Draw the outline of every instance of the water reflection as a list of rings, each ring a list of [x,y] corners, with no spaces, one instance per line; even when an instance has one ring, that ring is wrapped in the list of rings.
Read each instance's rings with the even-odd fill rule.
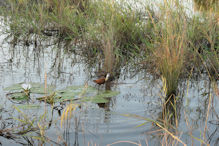
[[[170,98],[166,99],[164,103],[163,102],[162,110],[159,114],[159,116],[157,120],[155,120],[159,123],[153,123],[153,126],[155,126],[152,131],[155,131],[153,135],[156,134],[155,136],[162,144],[167,145],[173,145],[177,143],[179,143],[186,144],[177,137],[180,137],[180,131],[178,131],[180,118],[181,117],[181,113],[180,113],[183,102],[182,98],[179,99],[179,100],[174,97],[168,97]]]
[[[95,85],[92,81],[94,78],[94,74],[100,70],[104,72],[110,71],[113,76],[104,86],[100,88],[100,91],[107,90],[119,90],[120,94],[114,97],[106,97],[107,102],[101,103],[87,103],[83,104],[76,110],[71,119],[67,119],[66,123],[64,127],[60,127],[60,118],[64,109],[69,102],[62,102],[52,105],[42,102],[36,101],[35,97],[31,97],[27,104],[36,104],[41,107],[37,109],[24,109],[20,108],[33,123],[34,126],[29,129],[26,124],[23,124],[12,118],[23,119],[25,115],[11,107],[25,104],[21,101],[8,100],[7,98],[3,98],[1,102],[1,127],[0,132],[2,144],[7,144],[14,140],[13,145],[20,144],[43,144],[48,145],[52,144],[67,145],[86,145],[90,143],[104,145],[112,143],[121,140],[140,141],[143,145],[146,138],[149,139],[154,136],[149,144],[159,143],[163,140],[168,143],[178,142],[161,128],[151,123],[135,128],[146,121],[123,116],[120,114],[133,114],[152,119],[159,122],[161,126],[173,134],[178,136],[184,142],[190,144],[193,142],[187,142],[193,138],[186,133],[192,133],[192,135],[199,138],[199,132],[204,130],[202,121],[206,121],[206,114],[209,109],[209,102],[212,104],[209,114],[207,125],[210,130],[206,131],[205,142],[213,144],[217,144],[218,118],[217,111],[219,111],[217,105],[218,99],[212,90],[212,85],[205,76],[197,81],[189,81],[189,87],[184,79],[179,86],[179,97],[162,99],[159,95],[162,83],[158,78],[152,85],[153,75],[141,68],[133,67],[132,71],[129,71],[130,67],[123,64],[115,64],[108,66],[116,69],[108,69],[103,67],[105,63],[105,58],[101,59],[96,62],[89,62],[87,58],[88,54],[81,54],[75,50],[75,54],[63,48],[64,44],[55,45],[51,45],[49,41],[47,46],[45,41],[37,45],[37,48],[31,45],[27,47],[17,45],[16,47],[6,45],[2,48],[3,52],[0,53],[2,84],[0,89],[2,97],[6,97],[3,88],[15,83],[26,82],[37,82],[44,83],[46,73],[48,84],[55,84],[58,90],[70,85],[83,85],[88,81],[89,85],[95,87]],[[42,138],[41,130],[38,125],[38,123],[45,126],[45,141],[33,139],[35,138]],[[155,134],[144,135],[145,131],[155,131],[159,131]],[[45,122],[40,123],[39,120],[43,117],[42,115],[46,116]],[[17,133],[10,133],[13,127]],[[26,131],[27,136],[20,136]],[[200,144],[197,141],[193,144]],[[210,102],[210,93],[212,97]],[[21,123],[21,127],[17,128]],[[181,133],[184,137],[180,137]],[[187,125],[189,120],[189,126]]]

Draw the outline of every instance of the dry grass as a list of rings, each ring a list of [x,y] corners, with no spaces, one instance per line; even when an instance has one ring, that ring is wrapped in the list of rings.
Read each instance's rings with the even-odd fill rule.
[[[160,6],[161,11],[159,14],[160,22],[155,24],[154,22],[153,24],[155,29],[154,32],[155,36],[154,41],[154,48],[152,51],[154,55],[156,61],[156,65],[159,70],[161,75],[165,78],[167,86],[167,96],[170,96],[172,94],[176,94],[177,87],[178,85],[178,81],[182,70],[184,66],[183,66],[185,55],[185,54],[187,47],[187,39],[186,32],[187,28],[185,14],[184,14],[179,11],[173,10],[171,6],[169,4],[165,3],[165,4]],[[151,15],[152,23],[154,18]]]

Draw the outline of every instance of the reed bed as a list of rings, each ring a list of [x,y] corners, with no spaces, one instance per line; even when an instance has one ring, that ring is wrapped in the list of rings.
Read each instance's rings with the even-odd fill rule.
[[[26,42],[34,36],[37,35],[49,37],[54,36],[60,40],[67,41],[72,41],[75,45],[81,49],[84,55],[97,62],[102,62],[102,68],[107,72],[115,73],[120,64],[127,62],[131,59],[151,62],[145,66],[150,66],[150,70],[153,74],[157,74],[165,78],[167,82],[167,95],[176,94],[179,79],[183,76],[189,76],[192,69],[199,72],[205,72],[213,79],[218,79],[218,69],[219,65],[218,56],[219,37],[217,32],[219,32],[218,17],[216,7],[217,3],[212,0],[210,4],[214,5],[212,9],[199,15],[188,16],[188,10],[178,0],[168,1],[164,1],[164,3],[155,5],[160,9],[157,12],[152,6],[145,4],[145,11],[140,12],[133,8],[128,2],[118,3],[113,1],[65,0],[61,1],[57,0],[43,0],[39,1],[35,0],[7,0],[7,6],[1,12],[5,19],[5,23],[9,25],[7,32],[17,40],[25,40]],[[70,49],[74,50],[75,47],[71,46]],[[197,4],[201,3],[196,1]],[[97,61],[95,58],[99,58]]]
[[[168,137],[173,137],[173,145],[180,143],[184,144],[181,140],[177,132],[169,131],[170,127],[173,129],[178,126],[177,112],[179,107],[177,105],[178,85],[181,79],[186,78],[190,78],[194,75],[199,74],[206,73],[211,81],[218,81],[219,63],[219,36],[218,7],[208,8],[208,12],[202,11],[199,15],[195,15],[188,16],[188,10],[178,0],[168,1],[164,1],[164,3],[156,5],[159,11],[149,5],[145,4],[145,11],[139,12],[123,1],[122,5],[113,1],[99,0],[101,1],[79,0],[8,0],[0,12],[4,19],[4,23],[8,25],[5,31],[10,36],[14,37],[13,41],[18,41],[23,40],[28,41],[35,37],[39,37],[47,38],[51,37],[56,38],[60,41],[68,41],[73,42],[74,46],[69,47],[73,52],[76,47],[80,49],[83,55],[91,60],[102,63],[102,67],[105,72],[110,72],[112,75],[121,70],[122,64],[133,61],[137,67],[143,62],[145,66],[143,69],[149,69],[150,73],[158,75],[163,81],[163,85],[165,89],[165,102],[161,124],[157,122],[154,123],[164,131],[163,144],[169,146]],[[68,114],[76,109],[78,105],[69,105],[62,117],[62,122],[68,118]],[[38,125],[41,130],[41,135],[44,136],[43,127]],[[200,142],[205,144],[205,134]],[[206,121],[207,121],[210,105],[209,101]],[[212,0],[213,5],[217,5],[216,1]],[[205,125],[204,132],[208,129]],[[201,1],[194,1],[199,4]],[[217,88],[214,91],[218,93]],[[167,102],[170,102],[168,106]]]

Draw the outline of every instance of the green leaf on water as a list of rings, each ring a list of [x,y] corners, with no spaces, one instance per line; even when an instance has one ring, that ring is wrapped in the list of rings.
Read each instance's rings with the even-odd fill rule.
[[[83,95],[84,96],[89,96],[94,95],[94,94],[97,90],[95,88],[88,86],[89,87],[79,86],[70,86],[62,90],[58,90],[57,93],[57,95],[61,97],[61,99],[73,99],[78,98],[78,97]]]
[[[79,86],[68,86],[68,87],[62,90],[57,91],[60,92],[73,92],[80,93],[84,90],[86,90],[88,92],[93,92],[97,91],[94,87],[88,86],[89,87]]]
[[[110,98],[119,94],[119,92],[117,91],[105,91],[105,92],[98,94],[94,97],[98,98]]]
[[[67,91],[65,92],[58,92],[57,95],[62,97],[63,98],[69,98],[67,99],[72,98],[76,98],[74,97],[80,94],[80,92],[77,92]]]
[[[44,84],[36,83],[29,83],[31,86],[30,92],[32,93],[39,94],[43,94],[45,93],[45,89]],[[17,83],[19,84],[14,84],[8,87],[4,88],[5,91],[14,92],[21,91],[23,90],[21,86],[23,83]],[[55,87],[52,85],[47,85],[47,90],[46,88],[47,93],[51,93],[54,91]]]
[[[30,109],[37,109],[41,107],[40,105],[32,104],[28,104],[26,105],[18,105],[17,107],[20,109],[25,109],[23,110]]]
[[[117,91],[107,91],[103,92],[94,96],[88,97],[83,97],[81,100],[84,102],[88,102],[89,101],[95,103],[108,103],[109,101],[108,97],[109,98],[110,98],[119,94],[119,92]]]
[[[30,83],[32,87],[31,87],[30,91],[32,92],[30,93],[43,94],[45,93],[45,89],[44,84],[36,83]],[[51,85],[47,85],[46,93],[47,92],[48,93],[52,93],[54,91],[55,87],[56,86]]]
[[[69,86],[64,89],[65,90],[75,90],[73,91],[80,90],[81,90],[86,87],[83,86]]]
[[[87,102],[98,103],[107,103],[110,101],[108,99],[99,97],[85,97],[81,98],[82,103],[83,102]]]
[[[11,91],[9,92],[13,91],[13,92],[17,91],[22,90],[22,86],[21,88],[22,83],[18,83],[20,84],[14,84],[10,86],[3,89],[3,90],[7,91]]]
[[[11,93],[7,96],[11,99],[16,100],[27,100],[30,98],[24,93],[20,92],[16,92],[15,93]]]
[[[60,97],[55,101],[59,102],[67,100],[75,99],[75,96],[79,94],[77,93],[67,93],[69,92],[65,93],[60,94],[60,93],[55,96]]]
[[[106,103],[110,101],[106,98],[110,98],[119,94],[119,92],[117,91],[107,91],[97,94],[98,92],[98,90],[92,87],[88,86],[89,87],[79,86],[70,86],[62,90],[57,91],[57,96],[60,97],[57,101],[62,102],[60,101],[72,100],[76,99],[82,101],[80,102],[85,102],[102,103]]]

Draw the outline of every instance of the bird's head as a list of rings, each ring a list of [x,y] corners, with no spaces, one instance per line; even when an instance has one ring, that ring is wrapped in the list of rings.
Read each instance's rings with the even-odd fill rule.
[[[106,81],[109,79],[110,73],[107,73],[105,80]]]

